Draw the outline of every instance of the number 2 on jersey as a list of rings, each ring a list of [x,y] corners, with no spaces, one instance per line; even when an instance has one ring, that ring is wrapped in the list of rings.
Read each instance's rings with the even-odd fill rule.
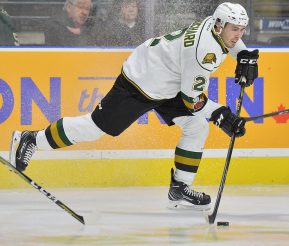
[[[154,38],[149,46],[155,46],[159,44],[161,40],[162,39],[163,39],[169,42],[172,41],[173,41],[183,36],[186,31],[189,28],[184,28],[184,29],[173,32],[157,38]]]

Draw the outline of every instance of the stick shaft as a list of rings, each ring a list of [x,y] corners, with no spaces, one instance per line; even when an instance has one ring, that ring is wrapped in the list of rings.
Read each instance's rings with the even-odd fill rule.
[[[270,113],[265,114],[252,117],[245,117],[243,118],[247,121],[253,121],[258,119],[270,117],[278,115],[286,114],[289,113],[289,109],[285,109],[285,110],[278,111]]]
[[[29,177],[17,169],[9,162],[0,156],[0,162],[4,165],[6,166],[15,173],[27,183],[44,195],[50,200],[56,204],[60,207],[66,212],[68,213],[76,219],[83,224],[85,224],[83,217],[79,215],[72,210],[54,196],[39,185],[35,182]]]
[[[208,215],[208,220],[210,224],[214,224],[217,214],[224,187],[229,167],[232,154],[236,136],[235,135],[233,132],[228,149],[228,151],[224,168],[221,181],[220,183],[218,192],[215,204],[213,211],[211,215]],[[240,94],[238,100],[237,110],[236,115],[239,116],[241,111],[242,104],[245,86],[242,86],[240,92]]]

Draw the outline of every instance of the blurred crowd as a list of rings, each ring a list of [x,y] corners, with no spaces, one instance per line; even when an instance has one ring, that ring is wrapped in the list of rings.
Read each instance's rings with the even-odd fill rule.
[[[14,9],[4,9],[8,6],[9,1],[0,1],[0,46],[16,46],[20,45],[41,46],[101,46],[134,47],[140,44],[149,38],[162,35],[186,27],[195,20],[199,20],[211,14],[213,9],[221,2],[217,0],[199,1],[180,0],[176,1],[172,0],[108,0],[104,1],[96,0],[54,0],[53,2],[41,0],[29,1],[15,0],[10,2],[15,4]],[[289,18],[281,19],[278,17],[274,16],[275,12],[283,12],[286,17],[289,12],[289,5],[287,0],[283,0],[278,4],[272,5],[270,0],[259,0],[254,2],[256,8],[259,8],[263,12],[267,19],[260,18],[260,14],[256,13],[245,35],[244,38],[245,43],[253,45],[281,45],[289,46]],[[26,16],[23,9],[31,8],[30,12],[38,18],[34,20],[31,16]],[[240,0],[239,2],[248,8],[252,7],[253,2]],[[45,16],[39,14],[39,9],[33,6],[37,4],[43,6],[42,11]],[[99,5],[104,2],[110,7],[102,9]],[[57,5],[57,11],[51,7],[52,2]],[[276,6],[268,10],[264,3],[270,6]],[[9,16],[9,10],[13,11],[13,17]],[[268,39],[268,32],[272,36]],[[1,7],[2,2],[7,4]],[[21,17],[25,24],[20,21]],[[156,1],[153,5],[151,1]],[[259,30],[255,29],[259,25]],[[150,6],[159,6],[151,8]]]
[[[91,0],[67,0],[64,5],[63,11],[62,15],[53,16],[48,22],[45,31],[45,44],[48,46],[89,46],[93,45],[100,46],[134,46],[140,44],[144,38],[144,23],[140,18],[139,9],[141,9],[137,0],[119,0],[114,3],[108,18],[105,21],[101,20],[97,20],[97,23],[89,23],[89,17],[93,6]]]
[[[43,21],[44,45],[47,46],[136,46],[142,43],[145,38],[145,23],[138,0],[116,0],[112,5],[110,12],[105,14],[108,16],[104,20],[100,19],[94,20],[90,19],[93,9],[93,4],[92,0],[66,0],[61,12],[51,16],[48,20]],[[19,45],[17,37],[17,31],[12,19],[5,10],[1,7],[0,26],[0,46],[13,46]]]
[[[19,46],[17,35],[14,24],[11,18],[8,14],[4,9],[0,9],[0,45],[3,46],[7,45],[8,46]]]

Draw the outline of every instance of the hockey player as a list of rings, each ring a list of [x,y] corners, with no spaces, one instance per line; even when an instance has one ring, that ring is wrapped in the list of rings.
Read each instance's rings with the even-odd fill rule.
[[[248,51],[241,38],[248,23],[248,17],[244,8],[240,4],[224,3],[218,6],[213,15],[208,17],[201,23],[194,23],[182,30],[159,37],[148,40],[136,48],[124,63],[121,72],[112,88],[95,109],[92,113],[76,117],[65,117],[52,124],[43,130],[35,131],[14,132],[11,145],[10,160],[17,169],[24,171],[36,149],[44,150],[61,148],[85,141],[95,141],[105,134],[116,136],[120,134],[144,113],[152,109],[159,113],[169,126],[176,124],[182,129],[182,135],[175,149],[175,170],[171,170],[171,183],[168,195],[170,208],[186,207],[190,208],[207,209],[211,201],[210,195],[196,191],[191,186],[198,169],[202,156],[204,146],[208,133],[208,119],[223,130],[227,135],[232,136],[233,132],[237,137],[245,135],[245,120],[232,113],[230,108],[223,106],[208,99],[204,92],[209,88],[209,75],[218,68],[228,53],[237,58],[236,75],[236,83],[250,86],[258,75],[257,61],[258,57],[258,50]],[[240,78],[245,76],[246,80]]]

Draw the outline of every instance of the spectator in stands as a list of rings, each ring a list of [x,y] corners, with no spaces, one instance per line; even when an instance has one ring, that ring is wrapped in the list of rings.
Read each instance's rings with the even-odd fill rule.
[[[16,32],[14,24],[11,18],[8,14],[4,9],[0,8],[0,46],[19,46],[19,42],[18,41]]]
[[[136,46],[142,43],[145,39],[144,20],[140,16],[140,6],[138,0],[116,0],[113,7],[113,11],[109,18],[111,18],[108,22],[105,27],[104,40],[104,45],[113,46]]]
[[[90,30],[87,25],[89,15],[92,9],[92,0],[66,0],[63,10],[63,15],[53,17],[49,22],[44,28],[45,38],[45,44],[49,46],[86,46],[91,44],[89,42],[90,38]]]

